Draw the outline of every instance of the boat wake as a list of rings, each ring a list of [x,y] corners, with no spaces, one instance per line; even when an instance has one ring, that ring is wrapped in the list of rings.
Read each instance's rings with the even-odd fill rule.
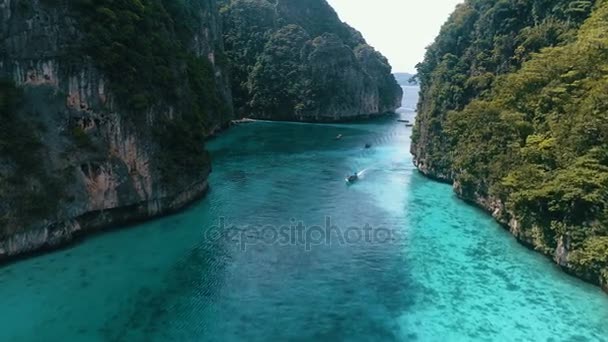
[[[370,169],[368,168],[364,169],[363,170],[358,172],[357,175],[359,178],[363,178],[365,175]]]

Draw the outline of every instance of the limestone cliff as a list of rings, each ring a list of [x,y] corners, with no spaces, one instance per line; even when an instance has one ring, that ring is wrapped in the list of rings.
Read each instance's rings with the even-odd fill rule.
[[[187,30],[180,27],[170,2],[155,0],[142,1],[119,9],[110,1],[101,1],[94,5],[85,2],[61,0],[0,0],[0,170],[0,260],[19,254],[65,243],[82,232],[155,216],[178,209],[204,194],[210,169],[209,159],[203,148],[203,139],[232,119],[231,98],[225,66],[217,61],[224,51],[215,0],[195,1],[187,14],[194,24]],[[140,49],[151,49],[163,43],[175,45],[172,52],[186,57],[146,62],[145,51],[129,51],[125,49],[129,35],[144,37],[145,33],[156,40]],[[206,91],[204,101],[216,105],[205,107],[187,99],[196,96],[202,88]],[[148,26],[145,16],[152,13],[170,13]],[[156,70],[144,70],[145,65],[152,65]],[[113,39],[112,44],[104,44],[106,38]],[[209,75],[199,75],[207,67]],[[163,84],[175,92],[162,90]]]
[[[360,33],[341,21],[325,0],[280,0],[276,1],[258,0],[224,0],[222,10],[224,22],[227,54],[234,72],[232,89],[235,95],[235,106],[239,115],[275,120],[322,121],[342,121],[391,112],[400,106],[402,91],[391,73],[391,67],[386,59],[365,42]]]
[[[519,241],[549,257],[566,271],[608,290],[608,137],[603,133],[608,131],[606,92],[606,26],[608,22],[608,1],[535,0],[515,1],[469,0],[458,6],[428,50],[424,61],[418,66],[421,94],[412,146],[416,166],[422,173],[439,180],[453,183],[458,196],[492,213]]]

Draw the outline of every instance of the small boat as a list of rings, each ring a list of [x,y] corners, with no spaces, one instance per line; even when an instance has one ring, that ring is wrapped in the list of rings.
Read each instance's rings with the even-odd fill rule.
[[[345,179],[347,183],[351,184],[356,182],[359,178],[357,174],[354,174],[349,176]]]
[[[335,139],[338,140],[342,139],[343,135],[342,134],[338,134],[340,135],[337,135]]]
[[[235,125],[251,123],[256,122],[257,120],[249,118],[241,118],[243,119],[233,120],[230,122],[234,125]]]
[[[408,123],[411,121],[404,119],[398,119],[397,121],[399,122]]]
[[[413,124],[409,124],[409,123],[404,126],[409,127],[414,127],[414,125]]]

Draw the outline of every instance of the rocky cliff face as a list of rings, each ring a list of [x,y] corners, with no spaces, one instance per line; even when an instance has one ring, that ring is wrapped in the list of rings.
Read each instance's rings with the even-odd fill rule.
[[[291,0],[265,1],[225,0],[222,7],[228,56],[234,69],[233,91],[236,95],[235,104],[239,115],[275,120],[322,121],[342,121],[391,112],[400,106],[402,91],[392,75],[390,66],[386,59],[366,43],[360,33],[341,21],[325,0]]]
[[[136,108],[126,101],[130,96],[116,96],[119,85],[130,80],[114,76],[105,59],[92,54],[108,48],[104,44],[88,45],[97,37],[94,29],[83,22],[84,13],[99,13],[100,8],[77,7],[74,1],[27,0],[0,0],[0,79],[4,80],[0,86],[0,209],[0,260],[19,254],[65,243],[82,232],[155,216],[176,210],[204,194],[210,169],[209,159],[202,147],[204,135],[191,134],[190,125],[207,136],[231,120],[231,99],[226,70],[217,60],[222,53],[223,46],[216,3],[212,0],[200,0],[190,13],[196,20],[196,25],[184,40],[183,49],[195,63],[206,63],[212,71],[211,77],[197,79],[182,61],[170,61],[164,71],[186,85],[176,87],[178,93],[187,94],[197,90],[195,86],[203,83],[220,109],[205,108],[204,124],[178,101],[179,97],[149,98]],[[115,9],[110,1],[103,10],[110,20],[122,20],[119,15],[148,11],[153,6],[164,6],[164,1],[141,1],[141,8]],[[176,30],[167,32],[167,37],[178,40]],[[131,58],[118,52],[114,57],[122,61]],[[133,72],[136,76],[146,80],[143,70]],[[196,156],[181,155],[190,152]]]

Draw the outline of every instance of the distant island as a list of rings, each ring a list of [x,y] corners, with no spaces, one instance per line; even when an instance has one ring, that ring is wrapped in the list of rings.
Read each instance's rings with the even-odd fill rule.
[[[393,73],[394,76],[397,81],[401,86],[405,86],[418,85],[418,80],[413,78],[416,76],[414,74],[406,73]]]

